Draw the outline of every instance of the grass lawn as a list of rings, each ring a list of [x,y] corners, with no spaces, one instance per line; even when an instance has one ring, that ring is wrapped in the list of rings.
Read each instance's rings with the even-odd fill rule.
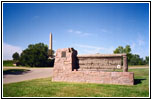
[[[11,66],[15,66],[13,64],[13,60],[6,60],[4,61],[3,62],[3,66],[9,66],[7,67]]]
[[[101,84],[83,83],[77,83],[59,82],[52,82],[50,78],[35,79],[33,80],[20,82],[14,83],[4,84],[3,87],[3,96],[6,97],[148,97],[149,95],[149,69],[147,68],[143,69],[131,69],[128,71],[133,72],[134,72],[135,76],[135,85],[131,86],[123,85],[111,85]]]

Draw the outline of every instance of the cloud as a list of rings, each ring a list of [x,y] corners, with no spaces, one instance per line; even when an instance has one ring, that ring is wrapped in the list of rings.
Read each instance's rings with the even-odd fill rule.
[[[81,34],[83,32],[79,31],[75,31],[76,34]]]
[[[69,29],[68,32],[70,32],[70,33],[74,31],[71,29]]]
[[[131,49],[143,48],[141,47],[145,46],[145,42],[143,36],[142,38],[141,34],[138,34],[137,38],[133,41],[131,43]],[[128,41],[127,44],[129,44]]]
[[[136,43],[134,41],[131,45],[131,49],[134,49],[136,45]]]
[[[139,46],[141,46],[145,44],[144,40],[142,39],[138,39],[137,41]]]
[[[39,18],[39,16],[34,16],[35,19]]]
[[[76,35],[83,36],[88,36],[93,35],[91,33],[83,32],[79,30],[76,30],[70,29],[66,32],[72,33]]]
[[[105,29],[101,29],[101,32],[105,32],[103,33],[109,32]]]
[[[20,47],[11,45],[6,43],[3,43],[3,60],[11,60],[12,58],[13,53],[18,52],[19,54],[23,51],[22,50]]]
[[[112,53],[114,49],[113,47],[107,48],[95,46],[90,45],[76,44],[75,43],[75,47],[79,52],[77,53],[82,54],[91,54],[102,53],[103,54]]]
[[[77,44],[75,45],[82,48],[95,49],[103,50],[105,48],[95,46],[87,45]]]
[[[145,56],[149,55],[148,50],[146,47],[146,42],[144,36],[142,36],[139,32],[137,36],[134,40],[128,41],[129,43],[126,44],[130,44],[131,48],[132,51],[130,51],[134,54],[138,54],[142,57],[144,58]]]
[[[137,41],[137,42],[139,46],[143,46],[145,43],[145,42],[142,36],[140,35],[142,34],[138,34]]]
[[[83,33],[83,36],[87,36],[92,35],[91,33]]]

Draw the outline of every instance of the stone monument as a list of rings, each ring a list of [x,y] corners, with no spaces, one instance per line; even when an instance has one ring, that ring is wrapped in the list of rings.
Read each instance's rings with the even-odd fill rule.
[[[56,81],[73,82],[93,83],[110,84],[130,85],[133,85],[134,83],[134,73],[132,72],[128,72],[127,57],[127,55],[125,54],[104,54],[86,55],[77,55],[77,51],[72,48],[66,48],[62,49],[58,49],[56,52],[55,62],[54,65],[52,81]],[[121,72],[109,71],[109,69],[122,69],[123,67],[123,72]],[[123,66],[121,66],[121,60],[123,57]]]

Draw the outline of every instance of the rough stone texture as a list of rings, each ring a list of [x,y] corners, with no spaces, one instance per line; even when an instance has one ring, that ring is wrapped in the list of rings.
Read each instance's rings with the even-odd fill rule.
[[[133,85],[134,83],[134,77],[133,79],[134,75],[133,77],[134,74],[131,72],[109,72],[93,71],[73,71],[70,73],[57,73],[55,77],[54,76],[53,81],[57,81],[72,82],[78,82],[91,83],[95,83],[110,84],[128,85]]]
[[[96,70],[107,69],[120,69],[122,68],[121,65],[121,58],[123,57],[119,56],[104,56],[106,55],[102,56],[102,55],[97,57],[95,56],[91,56],[85,57],[87,56],[82,57],[84,56],[79,57],[78,55],[78,58],[79,70],[90,69],[88,70],[93,69],[95,70],[96,68]],[[118,67],[119,65],[119,68]]]
[[[64,72],[67,73],[72,71],[76,65],[76,60],[75,62],[76,59],[77,51],[72,48],[65,48],[63,49],[59,49],[56,51],[56,55],[55,60],[54,68],[53,72],[56,73]],[[64,56],[65,53],[65,58]]]
[[[101,68],[106,68],[104,67],[113,68],[115,65],[120,64],[121,64],[121,57],[124,56],[120,54],[114,55],[98,55],[97,56],[93,55],[89,56],[89,59],[87,55],[83,56],[78,56],[77,58],[77,51],[72,48],[66,48],[62,49],[58,49],[56,52],[55,64],[54,65],[52,81],[57,81],[74,82],[78,82],[93,83],[112,84],[129,85],[133,85],[134,83],[134,73],[130,72],[104,72],[100,70],[91,70],[86,68],[86,70],[78,70],[82,68],[81,64],[89,64],[84,66],[89,66],[88,68],[90,68],[97,69],[101,64]],[[84,61],[81,62],[82,58]],[[91,64],[91,68],[89,65]],[[127,59],[123,60],[126,61],[126,60]],[[126,64],[125,67],[127,67]],[[105,61],[104,63],[102,62]],[[96,65],[97,64],[99,65]]]
[[[128,72],[128,66],[127,59],[127,55],[125,53],[123,56],[123,72]]]

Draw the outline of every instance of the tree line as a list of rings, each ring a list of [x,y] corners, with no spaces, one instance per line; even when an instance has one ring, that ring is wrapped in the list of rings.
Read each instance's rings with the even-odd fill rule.
[[[54,59],[47,59],[50,57],[51,53],[54,54],[54,50],[50,51],[49,49],[48,51],[48,46],[42,43],[39,43],[35,44],[31,44],[27,46],[29,47],[22,51],[23,52],[19,55],[16,51],[12,56],[14,61],[17,65],[26,66],[34,67],[38,67],[53,66],[54,64]],[[131,53],[131,49],[129,45],[124,46],[126,47],[118,46],[113,52],[114,54],[125,53],[127,54],[128,65],[148,65],[149,63],[149,56],[146,56],[145,59],[141,58],[140,57],[138,54],[133,54]]]
[[[126,45],[125,47],[119,46],[113,51],[114,54],[125,53],[127,54],[128,65],[148,65],[149,63],[149,56],[146,56],[145,59],[141,58],[138,54],[133,54],[131,53],[131,49],[130,45]]]

